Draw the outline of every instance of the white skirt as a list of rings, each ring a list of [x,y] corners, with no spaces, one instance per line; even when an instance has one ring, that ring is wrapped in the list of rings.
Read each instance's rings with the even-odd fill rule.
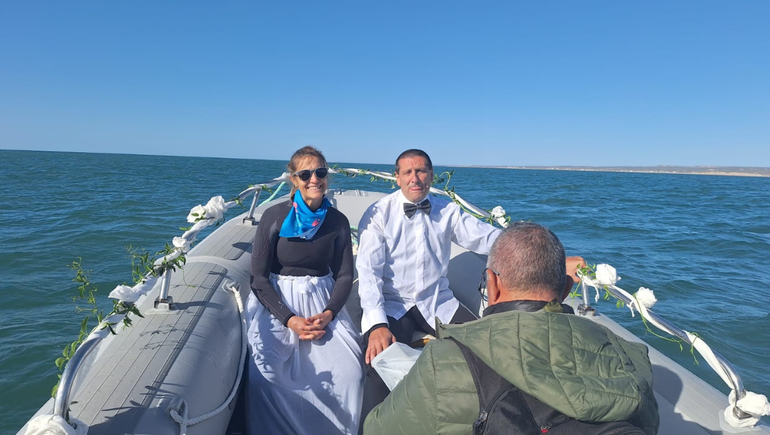
[[[296,434],[301,435],[358,434],[363,393],[364,373],[361,335],[357,332],[347,311],[344,307],[327,326],[325,335],[320,340],[299,340],[297,334],[281,324],[251,293],[248,299],[246,312],[249,323],[248,338],[250,346],[249,381],[246,404],[249,434]],[[280,294],[284,303],[297,315],[305,318],[321,313],[328,303],[334,283],[331,274],[323,277],[309,277],[282,276],[271,274],[271,282]]]

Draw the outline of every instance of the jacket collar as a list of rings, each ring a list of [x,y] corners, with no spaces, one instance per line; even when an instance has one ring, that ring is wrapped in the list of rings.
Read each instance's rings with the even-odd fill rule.
[[[527,300],[518,300],[516,301],[511,301],[503,302],[489,306],[482,312],[482,317],[486,317],[488,315],[512,311],[535,312],[543,309],[550,305],[546,311],[554,312],[558,312],[559,307],[562,313],[569,314],[574,314],[574,310],[570,306],[563,304],[558,304],[555,300],[550,302]]]

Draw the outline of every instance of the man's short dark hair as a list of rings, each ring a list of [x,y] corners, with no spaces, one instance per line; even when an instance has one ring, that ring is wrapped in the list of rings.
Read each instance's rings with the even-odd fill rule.
[[[428,166],[428,170],[433,170],[433,167],[431,159],[425,151],[418,149],[410,149],[401,153],[396,160],[395,167],[395,171],[397,175],[399,171],[399,161],[404,158],[415,157],[420,157],[424,158]]]
[[[549,291],[551,298],[560,299],[564,288],[566,276],[565,253],[563,246],[555,234],[544,226],[531,222],[520,221],[511,224],[507,229],[503,230],[494,243],[491,249],[488,260],[488,267],[499,273],[502,283],[508,288],[516,291],[518,298],[526,299],[527,295],[534,296],[537,292],[542,295],[543,291]]]

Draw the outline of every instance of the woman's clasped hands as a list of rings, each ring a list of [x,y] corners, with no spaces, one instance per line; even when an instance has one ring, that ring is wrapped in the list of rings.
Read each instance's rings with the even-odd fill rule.
[[[300,317],[295,315],[290,318],[287,323],[287,327],[297,334],[301,340],[318,340],[326,334],[325,328],[333,320],[333,314],[331,310],[327,310],[323,312],[307,318]]]

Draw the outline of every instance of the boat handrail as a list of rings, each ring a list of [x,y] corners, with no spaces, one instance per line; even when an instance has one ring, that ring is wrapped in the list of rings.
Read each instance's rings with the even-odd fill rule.
[[[108,325],[114,325],[120,323],[126,314],[116,314],[103,319],[101,323],[95,327],[89,335],[77,348],[74,354],[65,366],[58,386],[54,398],[53,415],[60,416],[69,422],[69,405],[75,379],[83,363],[101,341],[109,335],[109,330]]]
[[[697,335],[680,328],[656,313],[630,293],[610,282],[603,283],[579,273],[582,296],[584,303],[579,306],[579,314],[584,315],[595,313],[588,300],[588,285],[597,290],[596,299],[598,301],[600,287],[611,295],[624,303],[631,311],[632,317],[634,309],[639,312],[643,319],[654,325],[660,330],[689,344],[703,357],[712,369],[735,394],[735,403],[744,398],[747,394],[740,376],[736,368],[723,356],[712,348],[701,338]],[[733,406],[733,416],[740,420],[752,418],[751,414],[745,412],[737,406]]]
[[[73,385],[75,376],[83,360],[88,357],[104,337],[95,337],[88,339],[81,344],[75,354],[70,360],[63,371],[62,377],[56,392],[54,400],[54,409],[53,414],[63,417],[65,420],[69,420],[69,400]]]

